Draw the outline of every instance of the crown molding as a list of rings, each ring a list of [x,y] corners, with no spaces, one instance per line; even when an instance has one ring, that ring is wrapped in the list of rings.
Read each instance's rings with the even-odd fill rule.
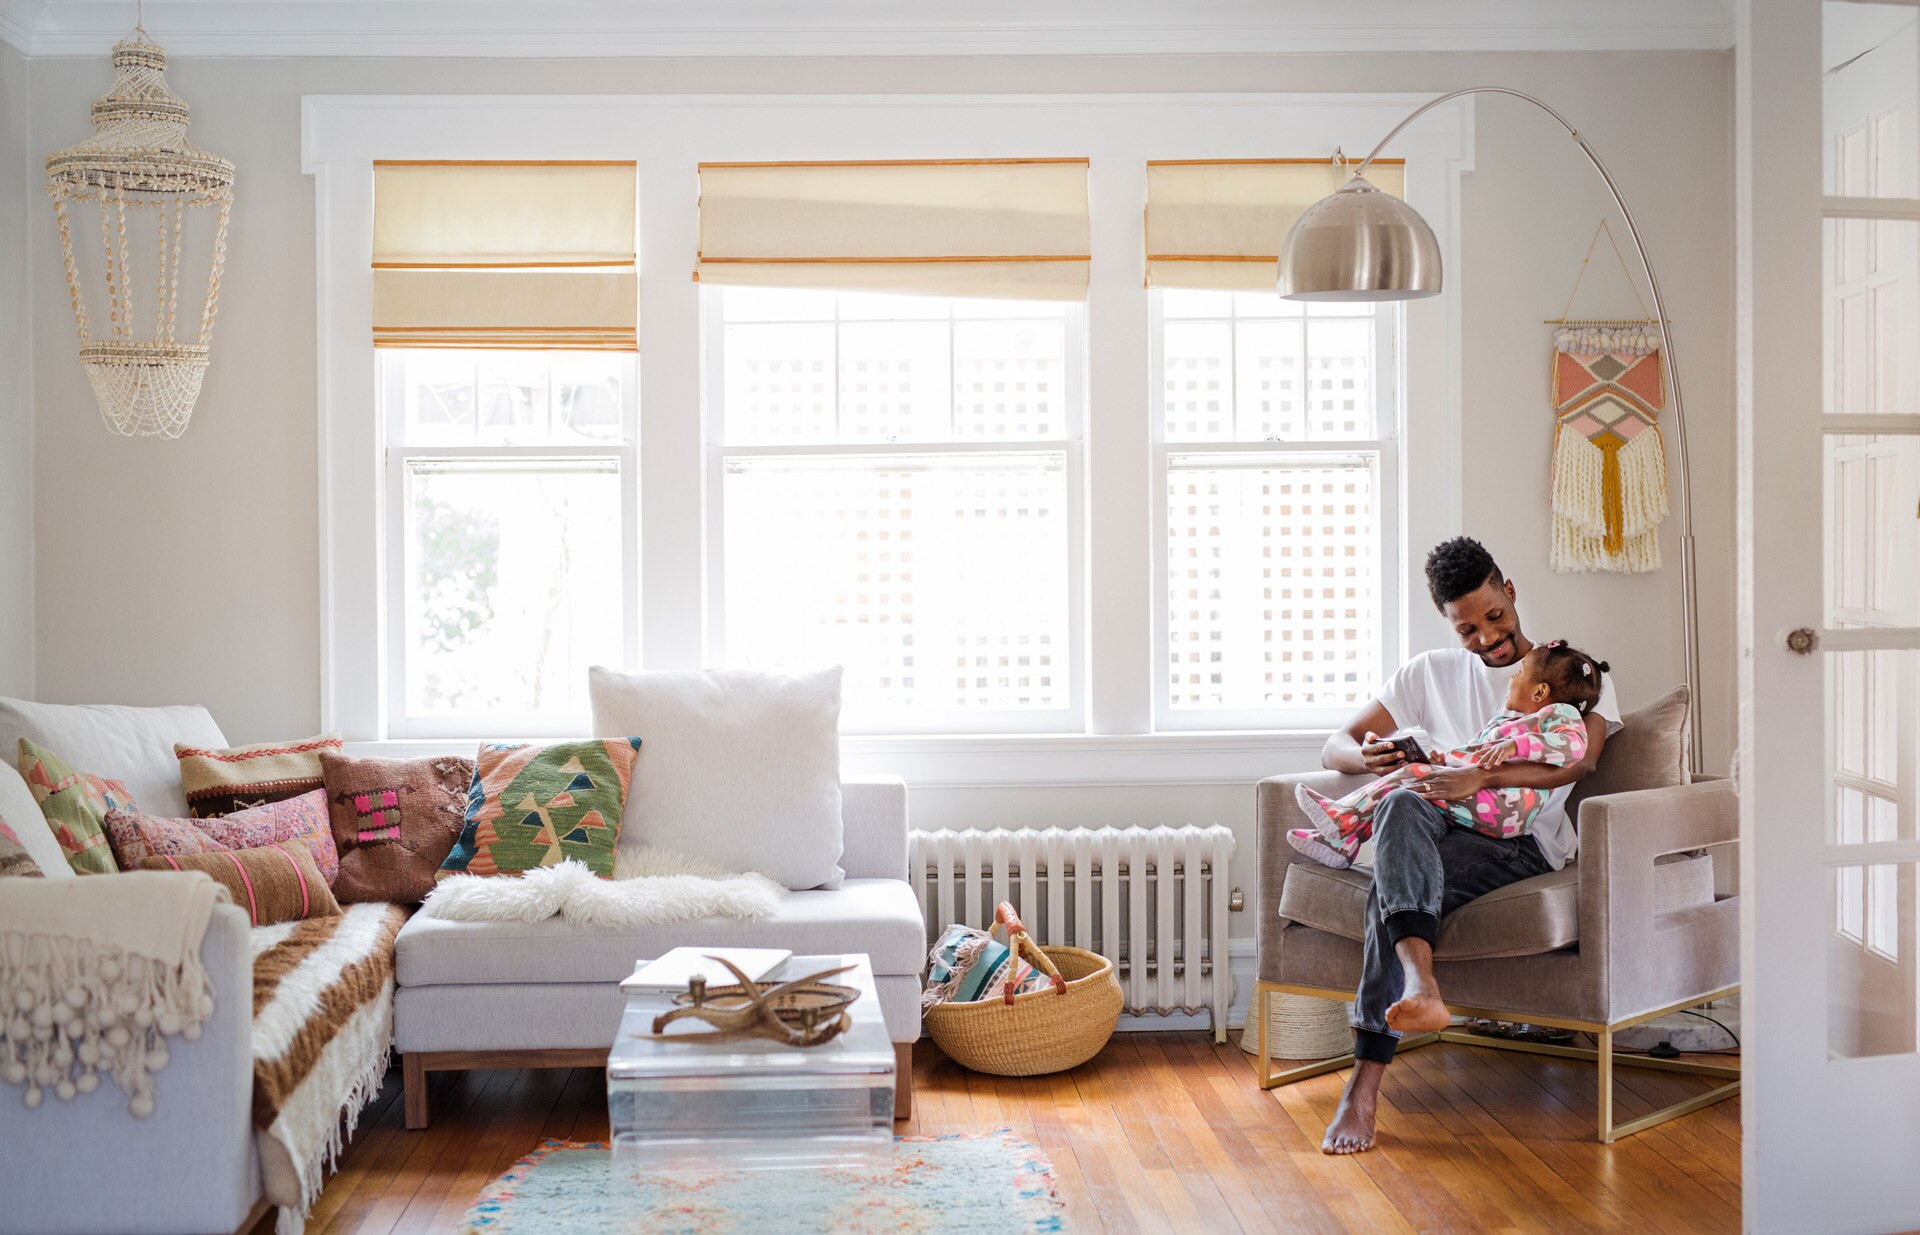
[[[150,35],[177,56],[617,57],[1225,54],[1230,53],[1660,51],[1726,50],[1732,41],[1730,0],[1461,0],[1441,6],[1426,0],[1370,0],[1364,9],[1298,0],[1188,0],[1176,7],[1159,0],[1059,0],[1041,7],[1024,0],[902,5],[892,0],[659,0],[644,4],[614,0],[147,0],[144,19]],[[32,56],[102,56],[129,29],[130,0],[0,0],[0,40]]]

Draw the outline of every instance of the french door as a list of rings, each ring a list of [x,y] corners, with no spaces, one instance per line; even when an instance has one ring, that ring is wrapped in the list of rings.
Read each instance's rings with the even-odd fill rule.
[[[1738,334],[1741,772],[1743,928],[1743,1221],[1748,1231],[1896,1231],[1920,1226],[1920,936],[1916,752],[1920,744],[1920,340],[1920,4],[1829,0],[1742,0],[1738,8],[1736,93],[1741,325]]]

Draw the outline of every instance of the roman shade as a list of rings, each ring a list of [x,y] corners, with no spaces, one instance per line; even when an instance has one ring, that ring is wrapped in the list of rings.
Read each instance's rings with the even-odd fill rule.
[[[1349,177],[1352,165],[1339,165],[1320,159],[1288,159],[1149,162],[1147,166],[1146,261],[1149,287],[1257,291],[1274,291],[1280,245],[1305,208],[1338,190]],[[1365,178],[1382,192],[1404,195],[1404,160],[1376,160]]]
[[[711,284],[830,288],[955,296],[1074,301],[1086,297],[1090,251],[1086,160],[1049,158],[907,162],[711,163],[700,165],[700,246],[696,279]]]
[[[373,267],[373,331],[375,346],[636,350],[636,172],[632,162],[544,163],[376,162]]]

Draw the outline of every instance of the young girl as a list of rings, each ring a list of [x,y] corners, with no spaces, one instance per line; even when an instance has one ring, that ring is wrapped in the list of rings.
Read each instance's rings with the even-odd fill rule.
[[[1362,842],[1372,835],[1374,810],[1391,791],[1433,775],[1437,768],[1496,767],[1512,758],[1564,767],[1582,760],[1588,747],[1584,716],[1600,699],[1601,677],[1610,667],[1557,640],[1530,650],[1511,680],[1506,710],[1493,717],[1470,744],[1461,748],[1430,753],[1433,763],[1409,763],[1337,800],[1298,785],[1295,798],[1316,827],[1290,830],[1287,839],[1294,849],[1324,865],[1342,869],[1351,865]],[[1513,787],[1481,789],[1468,801],[1438,803],[1458,826],[1507,840],[1526,833],[1548,800],[1548,791]]]

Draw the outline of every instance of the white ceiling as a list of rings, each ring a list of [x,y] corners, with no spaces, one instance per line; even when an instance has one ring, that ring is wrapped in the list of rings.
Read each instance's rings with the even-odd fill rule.
[[[685,56],[1099,54],[1278,52],[1714,50],[1731,46],[1731,0],[969,0],[464,0],[145,0],[143,21],[149,35],[177,56]],[[0,39],[31,56],[101,55],[134,24],[135,0],[0,0]]]

